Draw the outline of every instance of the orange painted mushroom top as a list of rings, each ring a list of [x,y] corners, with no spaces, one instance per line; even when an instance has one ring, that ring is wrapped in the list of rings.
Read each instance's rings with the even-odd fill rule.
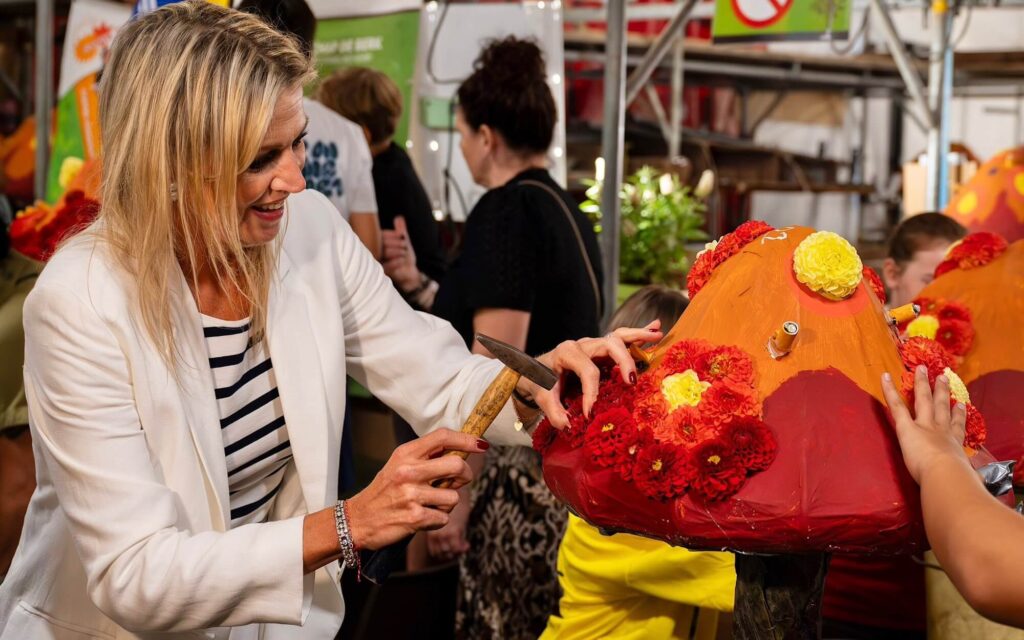
[[[1024,146],[1000,152],[984,163],[977,172],[958,192],[944,211],[973,232],[984,231],[998,233],[1011,242],[1024,238]]]
[[[794,249],[815,230],[805,227],[789,227],[768,232],[756,239],[716,269],[708,283],[692,301],[685,313],[655,352],[655,364],[667,348],[681,339],[698,337],[714,344],[730,344],[741,348],[755,360],[756,388],[761,399],[767,398],[787,380],[801,372],[836,369],[877,400],[882,401],[880,374],[887,370],[898,380],[904,370],[895,333],[890,328],[883,307],[865,281],[861,282],[850,297],[836,301],[828,300],[797,281],[792,266]],[[789,356],[775,360],[769,355],[767,344],[770,337],[788,321],[798,322],[800,329]]]
[[[937,278],[921,292],[920,298],[943,299],[958,302],[969,309],[974,330],[973,342],[957,371],[965,383],[969,384],[987,373],[1004,370],[1024,371],[1024,330],[1021,326],[1021,320],[1024,316],[1024,239],[1010,245],[1007,250],[986,265],[970,269],[954,269]]]

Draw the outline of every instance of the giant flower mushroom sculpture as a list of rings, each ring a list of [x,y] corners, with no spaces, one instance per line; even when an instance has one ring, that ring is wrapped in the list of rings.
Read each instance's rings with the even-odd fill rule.
[[[922,315],[905,326],[905,333],[936,339],[957,357],[955,369],[966,386],[972,400],[985,417],[988,429],[986,446],[997,459],[1016,461],[1014,483],[1019,489],[1024,488],[1024,390],[1024,330],[1020,327],[1024,313],[1024,239],[1008,245],[1004,239],[992,233],[973,233],[952,247],[936,271],[936,279],[922,291],[916,302],[920,305]]]
[[[970,180],[959,189],[946,208],[945,213],[958,221],[971,231],[997,233],[1012,242],[1024,238],[1024,146],[1001,151],[984,163]]]
[[[692,303],[660,344],[638,355],[649,364],[634,388],[623,384],[616,372],[608,371],[591,418],[581,415],[579,398],[570,399],[571,426],[558,433],[543,422],[534,433],[534,446],[543,453],[546,483],[578,514],[603,530],[633,532],[691,548],[737,550],[736,637],[766,637],[764,629],[775,628],[774,637],[814,637],[828,552],[869,553],[912,553],[926,548],[917,487],[907,473],[883,403],[879,377],[886,371],[899,380],[916,363],[927,364],[933,379],[953,362],[939,344],[922,338],[902,345],[886,311],[854,248],[837,234],[798,227],[779,229],[751,221],[707,248],[696,260],[688,282]],[[975,420],[968,438],[972,459],[978,467],[994,460],[980,445],[984,424]]]

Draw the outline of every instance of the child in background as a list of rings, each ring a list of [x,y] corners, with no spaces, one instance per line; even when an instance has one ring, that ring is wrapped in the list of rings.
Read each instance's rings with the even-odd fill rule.
[[[619,640],[649,638],[711,640],[719,630],[728,637],[730,625],[719,613],[732,611],[735,580],[733,557],[730,553],[710,552],[693,552],[658,541],[628,534],[604,535],[581,519],[570,514],[567,529],[559,549],[558,563],[559,581],[563,591],[559,604],[560,613],[550,618],[541,640],[558,640],[614,637]],[[665,331],[673,326],[688,302],[681,292],[658,285],[650,285],[637,291],[624,302],[610,321],[609,331],[625,326],[645,326],[657,318]]]
[[[834,554],[830,562],[823,601],[823,638],[851,640],[925,640],[927,625],[924,567],[911,556],[881,557]],[[933,272],[951,245],[966,235],[966,229],[953,219],[939,213],[922,213],[906,219],[895,229],[888,243],[887,257],[883,263],[882,277],[888,291],[888,306],[894,308],[910,303],[933,278]]]

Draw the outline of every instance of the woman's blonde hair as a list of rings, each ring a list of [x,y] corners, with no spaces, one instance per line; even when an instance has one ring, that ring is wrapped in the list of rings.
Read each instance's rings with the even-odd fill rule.
[[[379,144],[393,137],[402,111],[402,96],[396,83],[387,75],[379,71],[362,67],[348,67],[336,71],[319,85],[316,97],[324,105],[369,131],[371,144]]]
[[[195,293],[199,269],[209,268],[223,291],[239,291],[251,308],[253,336],[261,337],[266,328],[267,299],[280,245],[243,246],[236,200],[237,179],[256,157],[280,95],[305,85],[316,74],[294,40],[274,30],[257,17],[199,0],[193,0],[164,7],[126,24],[117,35],[102,76],[100,94],[103,176],[98,232],[109,245],[115,258],[135,280],[143,326],[170,365],[175,359],[170,300],[177,288],[179,263]]]

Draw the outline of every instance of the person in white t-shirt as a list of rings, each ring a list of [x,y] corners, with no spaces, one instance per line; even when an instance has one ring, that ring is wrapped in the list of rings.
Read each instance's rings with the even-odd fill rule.
[[[306,141],[307,156],[303,174],[308,187],[323,193],[338,209],[362,242],[378,260],[381,255],[381,235],[372,174],[372,157],[361,128],[357,125],[317,102],[308,98],[303,100],[304,109],[309,120]],[[237,8],[260,16],[278,30],[294,37],[307,57],[312,57],[312,41],[316,25],[315,17],[305,0],[243,0]]]
[[[361,128],[357,125],[314,100],[306,98],[303,103],[308,122],[306,142],[307,156],[303,172],[308,187],[323,193],[339,210],[362,241],[378,260],[381,250],[380,229],[372,173],[372,157]]]

